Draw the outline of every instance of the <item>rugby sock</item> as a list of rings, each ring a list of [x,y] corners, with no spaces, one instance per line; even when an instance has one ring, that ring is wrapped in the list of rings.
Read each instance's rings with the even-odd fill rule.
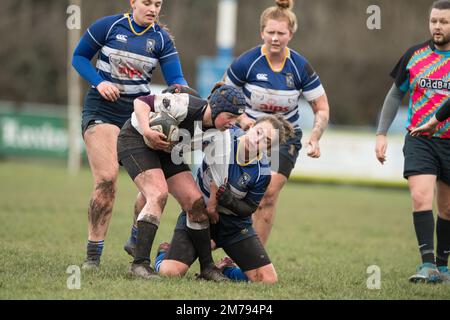
[[[210,228],[208,225],[208,228],[200,230],[195,230],[188,227],[187,231],[195,248],[198,255],[200,266],[201,271],[208,267],[212,265],[214,266],[214,262],[212,256],[211,247]]]
[[[438,217],[437,222],[436,230],[437,234],[437,248],[436,263],[438,267],[448,266],[448,259],[450,251],[450,221]]]
[[[225,267],[222,273],[228,278],[234,281],[246,281],[248,282],[249,280],[245,273],[239,268],[237,267]]]
[[[142,221],[138,221],[137,226],[138,224],[137,243],[136,241],[135,257],[133,263],[138,264],[147,262],[150,263],[150,254],[152,246],[158,227],[159,226],[150,222]]]
[[[100,256],[101,257],[104,245],[104,240],[98,241],[92,241],[88,240],[87,247],[87,259],[90,260],[100,260]]]
[[[434,247],[434,233],[435,223],[432,210],[428,211],[414,212],[413,217],[415,230],[420,252],[422,257],[422,262],[435,264]]]
[[[165,251],[161,251],[160,253],[159,251],[155,259],[155,271],[158,272],[159,272],[162,261],[164,260],[167,253]]]
[[[131,230],[130,241],[132,244],[136,244],[137,240],[138,229],[137,226],[133,225]]]

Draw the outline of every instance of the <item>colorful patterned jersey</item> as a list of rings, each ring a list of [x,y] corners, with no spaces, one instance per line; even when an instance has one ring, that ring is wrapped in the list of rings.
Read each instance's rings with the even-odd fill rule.
[[[393,70],[391,75],[395,80],[396,85],[404,92],[409,91],[410,96],[407,125],[408,130],[424,124],[449,100],[450,94],[450,52],[444,52],[437,50],[434,46],[433,42],[429,41],[415,46],[408,50]],[[446,138],[450,138],[450,119],[439,125],[438,130],[433,137]]]

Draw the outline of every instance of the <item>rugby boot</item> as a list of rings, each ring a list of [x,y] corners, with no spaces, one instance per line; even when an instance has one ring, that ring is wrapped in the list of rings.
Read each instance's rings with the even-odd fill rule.
[[[132,263],[129,269],[128,274],[130,277],[140,278],[148,280],[157,280],[161,279],[157,272],[152,268],[148,262],[143,262],[145,263]]]
[[[409,278],[409,281],[413,283],[437,283],[441,281],[439,272],[435,265],[431,263],[425,263],[417,267],[417,271],[414,275]]]
[[[202,280],[217,282],[222,282],[231,281],[226,276],[222,274],[221,270],[216,267],[214,264],[203,269],[199,275],[197,275],[197,279]]]
[[[99,268],[100,264],[100,259],[93,259],[87,258],[83,263],[81,267],[82,270],[95,270]]]
[[[450,284],[450,272],[447,266],[441,266],[443,267],[438,267],[439,275],[440,279],[443,284]]]

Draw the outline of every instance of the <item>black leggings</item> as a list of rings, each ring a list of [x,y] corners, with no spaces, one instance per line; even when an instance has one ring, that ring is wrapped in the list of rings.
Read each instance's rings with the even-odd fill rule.
[[[267,253],[257,235],[253,236],[236,243],[222,247],[225,252],[244,272],[256,269],[271,264],[270,258]],[[175,229],[170,248],[165,259],[178,261],[190,266],[194,263],[198,256],[186,230]]]

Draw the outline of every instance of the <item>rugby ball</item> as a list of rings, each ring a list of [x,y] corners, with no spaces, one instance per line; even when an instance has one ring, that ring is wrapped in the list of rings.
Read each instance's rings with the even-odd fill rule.
[[[178,122],[173,116],[166,112],[152,112],[149,116],[149,125],[151,129],[159,132],[164,134],[169,142],[174,142],[178,141],[179,137],[178,126]],[[144,135],[144,140],[147,146],[153,148],[152,144]]]

